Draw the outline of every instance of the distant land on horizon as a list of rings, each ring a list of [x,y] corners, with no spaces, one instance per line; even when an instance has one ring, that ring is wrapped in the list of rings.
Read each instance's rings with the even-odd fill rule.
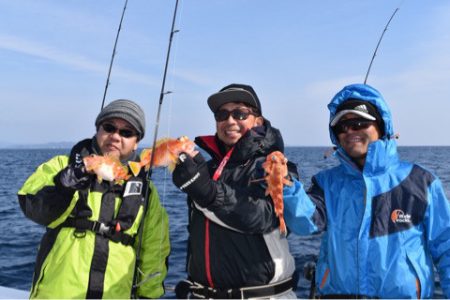
[[[0,143],[0,149],[70,149],[76,144],[73,142],[63,141],[65,142],[55,142],[35,144],[14,144]],[[285,147],[310,147],[327,148],[331,148],[333,145],[285,145]],[[450,147],[450,145],[399,145],[399,147]],[[140,149],[145,148],[149,148],[152,146],[149,144],[143,144],[139,146]]]
[[[75,143],[73,142],[69,142],[66,141],[62,142],[52,142],[48,143],[30,144],[12,144],[0,143],[0,149],[63,149],[72,148]]]

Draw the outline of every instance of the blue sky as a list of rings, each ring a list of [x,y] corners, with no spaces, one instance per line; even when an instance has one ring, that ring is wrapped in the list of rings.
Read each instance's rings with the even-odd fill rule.
[[[207,97],[229,83],[247,83],[254,87],[262,103],[264,115],[282,132],[286,144],[302,146],[329,146],[327,103],[344,85],[363,82],[374,49],[387,21],[397,6],[401,7],[388,28],[371,71],[368,82],[383,93],[394,115],[394,130],[400,134],[399,145],[450,145],[450,117],[450,1],[394,0],[363,1],[359,0],[335,1],[307,0],[200,0],[192,1],[180,0],[176,29],[181,30],[174,37],[166,89],[173,92],[164,98],[158,136],[194,136],[215,133],[214,119],[206,104]],[[0,120],[0,146],[67,141],[73,142],[93,135],[95,118],[100,108],[113,45],[124,2],[117,0],[0,0],[0,103],[3,109]],[[142,105],[147,115],[147,132],[143,144],[150,144],[153,136],[171,20],[175,0],[129,0],[121,31],[106,102],[120,98],[130,98]]]

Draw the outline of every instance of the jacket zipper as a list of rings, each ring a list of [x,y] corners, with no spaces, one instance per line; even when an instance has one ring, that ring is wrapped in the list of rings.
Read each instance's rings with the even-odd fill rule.
[[[363,200],[364,206],[363,215],[360,222],[359,227],[358,236],[356,240],[356,269],[357,267],[356,274],[356,282],[358,289],[358,294],[361,294],[360,290],[359,269],[359,231],[361,231],[362,224],[364,219],[364,214],[366,210],[367,186],[366,188],[366,186],[365,181],[364,184],[364,196]],[[337,150],[337,154],[349,164],[360,172],[362,176],[364,182],[364,176],[363,172],[358,168],[354,162],[350,160],[344,155],[338,151]]]
[[[357,288],[358,294],[361,294],[360,289],[360,284],[359,263],[359,256],[360,258],[359,251],[359,233],[362,227],[362,223],[363,223],[366,205],[367,192],[367,188],[365,184],[363,172],[350,160],[349,160],[343,155],[338,151],[338,155],[340,156],[353,167],[358,170],[361,174],[364,184],[364,190],[363,205],[364,203],[363,211],[363,215],[361,221],[360,219],[360,224],[358,234],[356,241],[357,246],[356,251],[357,251],[356,255],[357,261],[356,259],[357,269],[356,279],[357,283]]]
[[[363,201],[363,215],[361,220],[360,223],[358,234],[358,236],[356,240],[357,246],[356,251],[357,251],[356,255],[357,259],[356,264],[357,262],[357,278],[356,276],[357,282],[357,289],[358,293],[356,294],[361,294],[360,289],[360,274],[359,269],[360,271],[359,258],[360,258],[359,251],[359,233],[362,227],[362,223],[363,223],[366,205],[367,189],[366,185],[365,187]],[[363,182],[364,180],[364,176],[361,174],[363,178]]]
[[[209,219],[205,217],[205,269],[208,283],[210,287],[214,288],[214,283],[212,279],[211,271],[210,256],[210,250],[209,231]]]
[[[205,217],[205,247],[204,251],[205,257],[205,270],[208,283],[210,287],[214,288],[214,283],[212,279],[211,265],[210,256],[210,233],[209,229],[210,227],[210,223],[209,219]],[[217,181],[221,175],[223,170],[225,166],[229,160],[234,149],[234,147],[227,152],[227,153],[222,160],[215,172],[212,179],[215,181]]]

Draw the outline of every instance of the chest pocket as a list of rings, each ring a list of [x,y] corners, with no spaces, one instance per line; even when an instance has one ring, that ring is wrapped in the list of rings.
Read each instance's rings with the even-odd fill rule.
[[[387,192],[374,197],[372,201],[372,219],[370,231],[370,237],[374,237],[386,235],[406,230],[421,223],[424,217],[428,203],[427,199],[428,187],[434,179],[432,175],[417,165],[414,165],[410,173],[398,186]]]
[[[136,219],[138,213],[141,207],[144,203],[144,199],[145,191],[147,185],[145,180],[140,177],[131,177],[126,183],[123,192],[122,199],[122,203],[119,209],[117,216],[113,222],[115,222],[114,226],[118,226],[116,225],[119,224],[121,230],[128,230],[132,226]]]

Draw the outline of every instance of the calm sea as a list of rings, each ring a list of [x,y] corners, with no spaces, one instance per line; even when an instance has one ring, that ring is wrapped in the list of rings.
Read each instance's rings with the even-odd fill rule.
[[[4,236],[0,241],[0,286],[6,286],[26,290],[30,288],[35,258],[40,240],[44,231],[43,227],[35,224],[24,217],[19,207],[16,194],[25,180],[34,170],[38,165],[56,155],[69,153],[66,149],[22,149],[18,150],[0,149],[0,236]],[[166,280],[168,288],[165,298],[174,298],[174,293],[170,289],[181,279],[185,278],[185,260],[187,233],[186,227],[187,221],[185,196],[173,186],[170,175],[164,169],[154,172],[153,178],[160,194],[161,199],[169,214],[172,251],[169,261],[169,273]],[[400,147],[399,151],[402,159],[418,163],[434,172],[441,179],[446,190],[446,196],[450,197],[450,147]],[[323,158],[328,149],[324,147],[291,147],[286,150],[287,158],[298,164],[301,180],[308,185],[312,175],[324,168],[334,166],[339,162],[333,157]],[[297,294],[300,298],[308,297],[310,282],[303,277],[303,267],[306,262],[314,260],[317,256],[320,242],[318,236],[300,237],[291,234],[288,239],[295,259],[300,278],[298,283]],[[438,280],[436,280],[437,288],[435,298],[442,298]]]

